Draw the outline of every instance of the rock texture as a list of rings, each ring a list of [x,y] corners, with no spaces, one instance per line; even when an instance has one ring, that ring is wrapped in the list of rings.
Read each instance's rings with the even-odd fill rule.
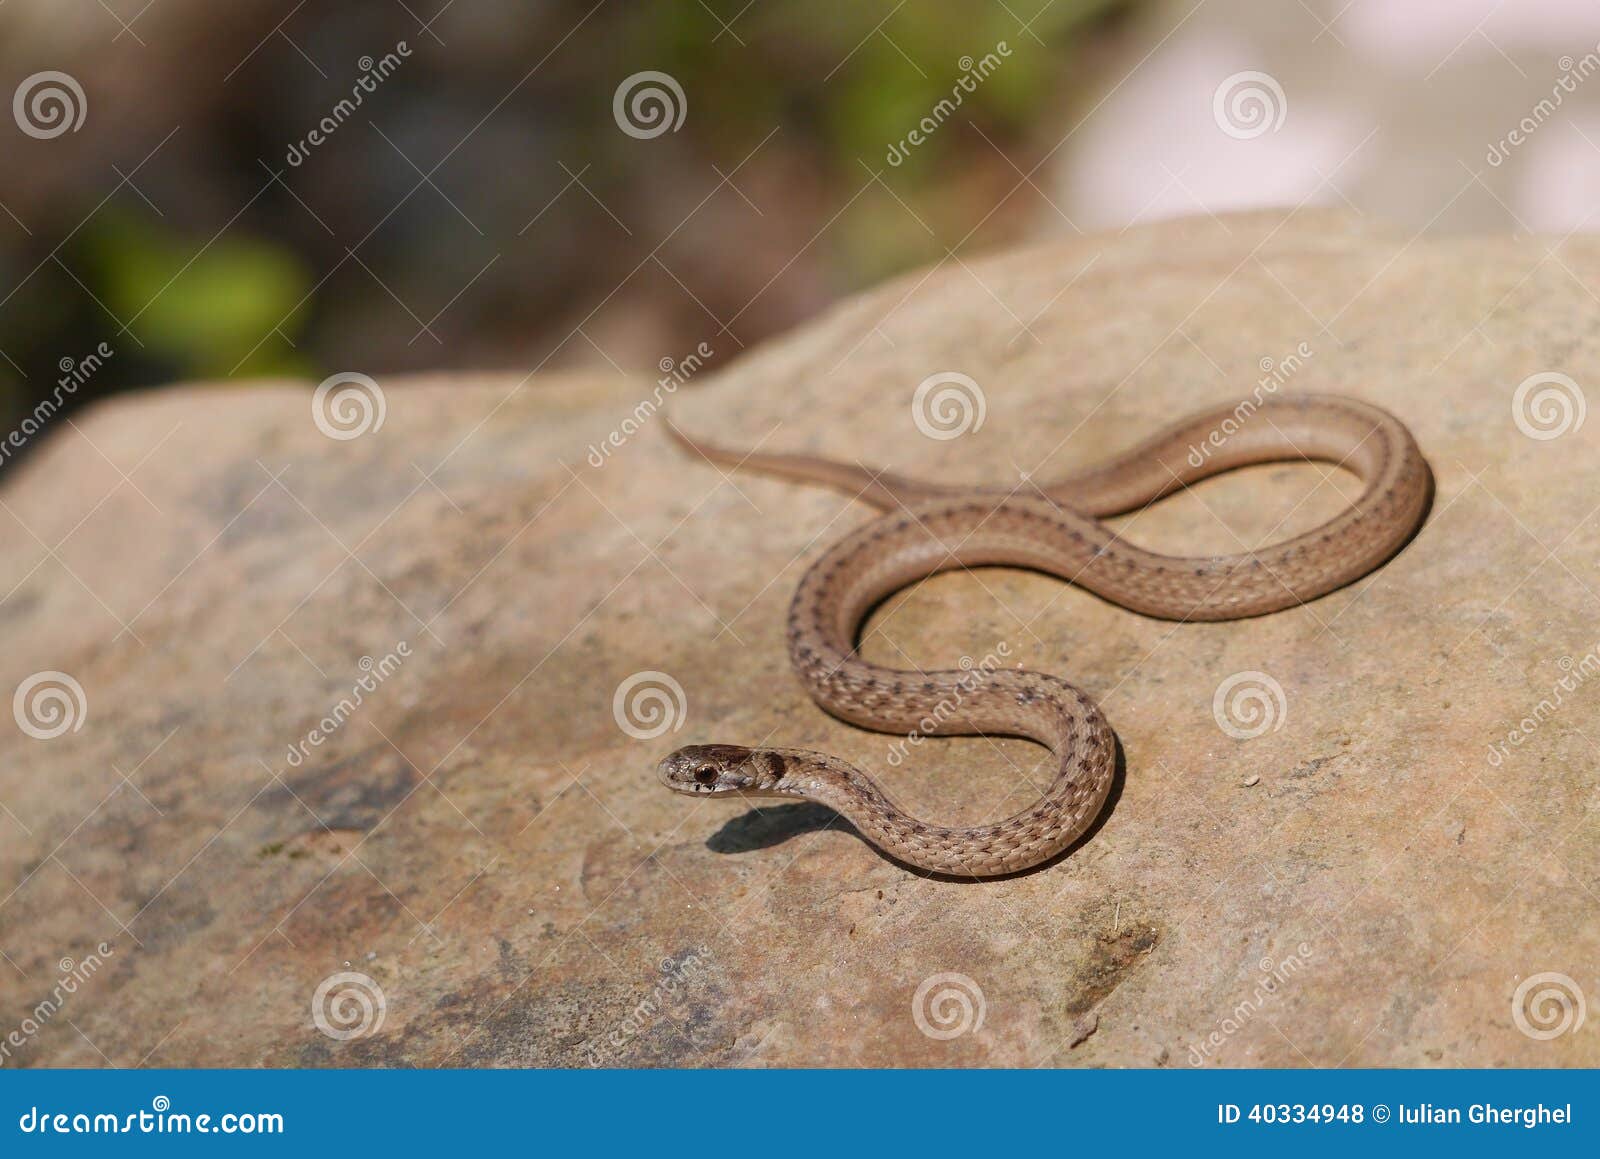
[[[650,769],[674,745],[708,740],[824,747],[878,773],[906,805],[940,821],[981,821],[1020,807],[1044,751],[1018,740],[931,740],[894,767],[892,741],[824,718],[787,672],[781,630],[793,584],[825,545],[870,514],[844,496],[696,465],[668,442],[647,381],[570,377],[386,380],[384,425],[347,441],[320,431],[306,386],[172,389],[92,409],[56,434],[1,490],[0,692],[63,673],[71,726],[46,714],[35,682],[0,736],[0,1034],[31,1021],[3,1065],[792,1065],[1597,1065],[1600,1039],[1570,1004],[1600,994],[1600,788],[1596,787],[1600,536],[1593,482],[1600,422],[1563,424],[1548,390],[1579,402],[1600,352],[1600,242],[1408,238],[1322,212],[1189,221],[945,265],[891,284],[675,393],[678,421],[728,444],[811,450],[931,476],[999,485],[1088,463],[1191,409],[1244,396],[1275,375],[1284,391],[1339,391],[1385,405],[1410,424],[1435,470],[1438,497],[1422,534],[1384,570],[1311,606],[1247,622],[1182,626],[1142,619],[1049,578],[1002,570],[940,577],[894,599],[871,620],[864,651],[883,662],[939,666],[988,654],[1069,676],[1101,702],[1124,746],[1126,776],[1093,840],[1048,870],[981,885],[924,880],[888,863],[820,808],[749,809],[667,795]],[[1315,525],[1345,502],[1349,477],[1301,464],[1242,471],[1119,522],[1130,538],[1165,551],[1233,550]],[[912,414],[917,384],[948,371],[968,375],[984,394],[983,424],[955,439],[926,438]],[[97,970],[39,1018],[38,1004],[93,955]],[[1255,703],[1216,693],[1241,673]]]

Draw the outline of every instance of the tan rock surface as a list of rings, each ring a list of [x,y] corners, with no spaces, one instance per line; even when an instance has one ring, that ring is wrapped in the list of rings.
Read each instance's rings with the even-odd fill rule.
[[[1600,641],[1594,421],[1553,439],[1529,438],[1513,420],[1513,392],[1531,374],[1560,371],[1586,386],[1599,349],[1600,243],[1398,237],[1321,212],[1182,223],[957,263],[889,285],[677,394],[683,424],[727,443],[814,450],[930,476],[1002,484],[1096,460],[1188,410],[1239,397],[1304,342],[1310,350],[1282,389],[1343,392],[1386,405],[1413,427],[1439,486],[1427,527],[1378,575],[1302,609],[1241,623],[1170,625],[1132,615],[1049,578],[1007,571],[941,577],[895,599],[869,625],[869,656],[934,667],[1008,646],[1011,661],[1067,675],[1101,702],[1125,749],[1126,780],[1093,840],[1049,870],[981,885],[922,880],[895,867],[809,805],[745,808],[667,795],[650,768],[674,744],[714,740],[824,747],[880,774],[906,805],[940,820],[979,821],[1016,808],[1044,751],[1020,741],[932,741],[892,769],[887,738],[824,718],[787,671],[781,627],[794,582],[826,544],[869,515],[845,497],[688,463],[653,417],[596,468],[585,457],[651,393],[648,381],[478,377],[385,383],[385,424],[345,442],[317,430],[306,388],[166,389],[81,414],[0,490],[3,693],[42,671],[70,674],[85,692],[80,727],[48,740],[0,729],[0,1016],[15,1025],[103,940],[106,962],[4,1064],[842,1064],[1189,1065],[1194,1047],[1221,1065],[1598,1064],[1595,1025],[1540,1041],[1518,1029],[1512,998],[1525,978],[1552,971],[1599,995],[1599,686],[1582,663]],[[1315,466],[1281,466],[1215,480],[1120,523],[1130,537],[1160,550],[1232,550],[1314,525],[1339,507],[1352,481]],[[910,405],[919,381],[950,370],[970,375],[986,396],[982,428],[948,441],[920,435]],[[311,1014],[318,983],[343,971],[365,973],[385,995],[383,1025],[348,1042],[319,1033]],[[676,679],[686,704],[679,730],[635,740],[612,715],[618,686],[647,670]],[[912,1007],[920,984],[939,973],[963,974],[982,995],[982,1026],[945,1041],[922,1033]],[[1249,740],[1228,735],[1212,713],[1218,685],[1250,671],[1282,687],[1273,728]],[[288,755],[366,672],[387,673],[297,766]],[[1493,765],[1487,750],[1527,716],[1530,734]]]

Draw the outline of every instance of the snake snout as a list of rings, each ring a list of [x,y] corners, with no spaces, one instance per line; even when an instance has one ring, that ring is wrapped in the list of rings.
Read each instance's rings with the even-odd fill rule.
[[[742,768],[752,751],[739,746],[725,745],[698,745],[680,748],[662,760],[658,766],[658,775],[665,786],[674,791],[690,795],[707,795],[737,793],[752,788],[756,779]]]

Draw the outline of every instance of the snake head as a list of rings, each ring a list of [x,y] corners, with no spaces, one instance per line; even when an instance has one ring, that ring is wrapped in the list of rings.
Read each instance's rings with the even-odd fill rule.
[[[715,744],[682,747],[663,759],[657,769],[660,779],[670,790],[689,795],[714,795],[753,794],[771,790],[771,776],[755,750],[736,745]]]

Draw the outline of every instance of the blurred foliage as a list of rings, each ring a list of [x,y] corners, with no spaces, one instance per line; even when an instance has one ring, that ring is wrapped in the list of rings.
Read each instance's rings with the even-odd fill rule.
[[[694,346],[721,319],[738,319],[737,342],[717,341],[719,356],[796,323],[840,294],[947,253],[986,221],[976,245],[1013,237],[1024,214],[993,211],[1070,120],[1085,43],[1133,0],[1055,0],[1030,13],[1005,3],[952,0],[819,6],[800,0],[595,5],[592,0],[479,0],[446,7],[429,27],[393,0],[363,0],[284,11],[269,0],[176,1],[149,9],[138,44],[85,34],[77,60],[59,43],[33,47],[0,7],[0,53],[21,76],[45,58],[87,82],[91,111],[83,131],[52,141],[10,140],[18,155],[0,174],[0,401],[8,425],[54,387],[58,365],[111,337],[118,353],[73,400],[172,379],[324,374],[357,367],[374,373],[444,365],[539,367],[552,357],[643,364]],[[611,101],[620,79],[647,69],[672,74],[688,95],[683,131],[643,142],[617,130]],[[358,61],[404,41],[412,53],[303,164],[286,164],[284,152],[352,91]],[[1012,51],[934,134],[892,167],[885,152],[953,92],[967,65],[1006,42]],[[737,169],[734,194],[716,183]]]
[[[658,5],[634,29],[630,54],[638,68],[655,67],[676,76],[696,97],[696,111],[710,113],[718,134],[737,134],[752,144],[779,123],[815,138],[827,160],[839,171],[854,172],[858,159],[881,162],[886,143],[898,139],[950,91],[965,57],[980,57],[1004,40],[1014,49],[1067,45],[1074,29],[1122,5],[1121,0],[1059,0],[1046,6],[1026,31],[1002,5],[976,5],[967,0],[924,0],[886,32],[884,11],[866,4],[837,6],[820,13],[814,4],[790,1],[753,8],[734,31],[722,31],[718,18],[694,5]],[[1056,73],[1044,54],[1017,52],[967,100],[968,111],[1003,127],[1018,128],[1048,112]],[[937,158],[971,145],[934,141],[928,155],[914,158],[917,171],[934,169]],[[776,52],[738,51],[738,40],[775,46]],[[930,68],[927,62],[942,62],[944,69]]]
[[[966,71],[962,60],[982,57],[1004,41],[1012,54],[963,98],[960,115],[1004,142],[1060,115],[1057,92],[1075,32],[1129,5],[1127,0],[1058,0],[1043,7],[1025,29],[1008,6],[959,0],[924,0],[887,29],[884,9],[868,4],[833,6],[824,12],[801,0],[751,7],[734,29],[724,29],[720,18],[697,5],[660,5],[638,21],[629,39],[630,72],[653,67],[677,77],[692,96],[697,135],[725,143],[720,151],[738,158],[781,124],[790,144],[803,144],[838,183],[857,184],[867,171],[885,170],[888,143],[899,141],[951,91]],[[945,255],[914,220],[892,206],[868,211],[839,229],[837,256],[856,286]],[[936,192],[951,163],[989,148],[952,124],[915,149],[894,169],[897,188],[933,216],[959,216],[964,205],[942,206]],[[770,46],[767,52],[743,51],[745,43]]]
[[[87,229],[86,252],[101,296],[112,314],[127,320],[148,354],[173,365],[184,378],[311,374],[316,368],[291,347],[262,341],[275,331],[292,341],[305,322],[313,279],[305,262],[285,246],[263,239],[229,232],[196,253],[194,241],[167,227],[123,212],[107,212]]]

